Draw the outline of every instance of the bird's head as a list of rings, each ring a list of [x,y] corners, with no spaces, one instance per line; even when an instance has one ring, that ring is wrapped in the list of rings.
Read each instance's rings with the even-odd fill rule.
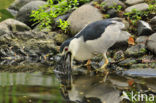
[[[63,59],[63,62],[69,63],[70,65],[71,59],[71,51],[69,50],[69,46],[72,39],[73,38],[71,38],[67,40],[61,45],[60,50],[61,55]]]
[[[69,39],[62,43],[61,48],[60,46],[60,51],[61,55],[65,55],[70,52],[69,49],[70,41],[71,43],[72,38]]]

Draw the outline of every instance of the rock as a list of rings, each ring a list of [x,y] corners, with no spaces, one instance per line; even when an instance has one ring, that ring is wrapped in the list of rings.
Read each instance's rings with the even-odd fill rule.
[[[31,20],[31,19],[30,15],[33,9],[34,10],[40,9],[38,8],[46,4],[46,2],[42,1],[32,1],[28,3],[21,8],[20,9],[16,17],[16,19],[27,24],[28,26],[32,27],[33,22],[29,20]]]
[[[73,12],[72,13],[68,19],[67,21],[70,23],[70,30],[72,35],[74,35],[78,32],[88,24],[96,21],[104,19],[103,18],[103,16],[97,8],[95,8],[92,6],[88,4],[86,5],[84,5],[77,9]]]
[[[138,25],[137,32],[138,30],[138,35],[151,35],[153,31],[152,30],[151,26],[146,22],[141,20],[138,21]]]
[[[71,13],[67,13],[67,14],[59,16],[56,18],[54,20],[56,24],[59,22],[59,19],[63,20],[67,20]]]
[[[152,27],[153,31],[155,31],[156,33],[156,16],[154,16],[150,21],[150,23]]]
[[[145,44],[148,38],[148,36],[139,36],[136,40],[135,42],[138,43],[144,43]]]
[[[114,17],[118,16],[117,15],[117,10],[115,9],[111,9],[107,11],[107,14],[109,14],[111,18]]]
[[[144,55],[146,52],[147,51],[145,47],[145,44],[138,44],[136,45],[131,47],[126,50],[126,54],[129,56],[137,56]]]
[[[156,33],[155,33],[151,35],[148,40],[146,44],[148,45],[146,45],[148,49],[155,53],[156,55]]]
[[[17,15],[18,11],[11,9],[7,9],[7,11],[8,11],[15,17]]]
[[[125,67],[130,66],[133,64],[136,64],[138,62],[133,58],[129,58],[127,59],[126,59],[118,63],[118,65],[123,66]]]
[[[30,27],[29,27],[25,24],[21,22],[14,19],[7,19],[5,20],[0,23],[0,35],[5,34],[3,33],[17,32],[27,31],[30,30]]]
[[[40,1],[38,0],[16,0],[10,5],[9,9],[14,9],[12,10],[20,11],[18,10],[26,4],[32,1]]]
[[[68,36],[64,34],[56,34],[54,37],[54,39],[56,43],[56,44],[61,45],[64,41],[68,39]]]
[[[125,9],[125,12],[130,12],[134,9],[135,9],[139,11],[144,11],[148,9],[149,7],[150,6],[146,3],[139,3],[141,4],[137,4],[129,7]]]
[[[114,55],[114,57],[113,57],[115,61],[119,61],[124,59],[125,58],[124,53],[122,50],[117,51]]]
[[[145,78],[150,77],[156,77],[156,69],[149,68],[141,69],[143,68],[138,68],[136,69],[132,69],[125,71],[123,71],[123,75],[126,75],[134,77],[145,77],[143,78],[147,77]]]
[[[139,68],[150,68],[148,67],[153,68],[155,68],[156,67],[156,63],[139,63],[135,64],[132,64],[130,68],[134,68],[132,69]]]
[[[153,23],[156,24],[156,16],[154,16],[151,20],[150,22],[153,24]]]
[[[53,39],[52,40],[53,36],[52,34],[50,35],[43,32],[28,31],[24,31],[22,32],[18,32],[14,33],[6,34],[0,36],[0,55],[3,59],[10,58],[15,58],[20,57],[17,59],[30,58],[37,58],[38,61],[40,58],[44,58],[45,59],[57,53],[57,45],[56,47],[55,43]]]
[[[129,5],[132,5],[144,2],[144,0],[126,0],[125,3]]]
[[[103,5],[103,9],[108,9],[116,5],[121,5],[123,7],[121,8],[126,8],[126,5],[122,2],[119,0],[103,0],[103,2],[101,2],[105,5]]]

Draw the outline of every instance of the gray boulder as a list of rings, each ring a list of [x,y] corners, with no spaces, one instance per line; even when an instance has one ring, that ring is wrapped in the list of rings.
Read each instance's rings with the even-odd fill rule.
[[[13,59],[18,57],[18,59],[29,58],[38,58],[38,60],[42,57],[46,58],[47,57],[48,59],[48,56],[56,54],[57,50],[57,46],[55,45],[55,41],[53,39],[53,33],[49,33],[49,34],[43,32],[29,31],[25,31],[23,32],[19,32],[7,34],[0,35],[0,57],[2,57],[4,59],[11,58]]]
[[[115,9],[111,9],[107,11],[107,15],[108,13],[112,19],[112,17],[117,17],[117,12],[119,12]]]
[[[144,2],[144,0],[126,0],[125,3],[129,5],[132,5]]]
[[[127,49],[125,53],[129,56],[135,56],[133,57],[140,56],[146,54],[147,50],[146,49],[145,44],[141,43],[139,44],[138,44]]]
[[[103,7],[105,9],[110,9],[108,8],[112,7],[116,5],[120,5],[124,8],[126,8],[126,5],[122,2],[119,0],[103,0],[102,4],[103,3],[104,4]]]
[[[148,36],[139,36],[136,40],[135,42],[138,43],[146,43],[146,42],[148,38]]]
[[[150,21],[150,23],[152,27],[153,30],[156,31],[156,16],[154,16]]]
[[[78,32],[88,24],[96,21],[104,19],[103,18],[103,16],[97,8],[95,8],[92,6],[88,4],[86,5],[84,5],[74,11],[67,20],[70,24],[70,30],[72,35],[74,35]]]
[[[125,12],[130,12],[134,9],[135,9],[139,11],[144,11],[148,9],[149,7],[150,6],[146,3],[139,3],[141,4],[137,4],[129,7],[125,9]]]
[[[118,63],[118,65],[127,67],[128,66],[132,66],[130,65],[134,64],[138,62],[133,58],[128,58]]]
[[[156,55],[156,33],[155,33],[151,35],[148,40],[146,44],[148,45],[146,45],[148,49],[155,53]]]
[[[23,32],[21,31],[26,31],[30,30],[30,27],[29,27],[25,24],[21,22],[14,19],[8,19],[4,20],[4,21],[0,23],[0,35],[2,35],[6,33],[15,32],[19,32],[17,31]]]
[[[10,5],[9,9],[17,10],[17,11],[23,6],[28,3],[32,1],[40,1],[38,0],[16,0]]]
[[[38,8],[46,4],[46,2],[44,1],[32,1],[28,3],[21,8],[20,9],[16,17],[16,19],[27,24],[27,25],[31,27],[33,23],[34,22],[30,21],[31,19],[30,15],[33,10],[35,10],[40,9]]]
[[[11,9],[8,8],[7,11],[8,11],[15,17],[17,15],[18,11]]]
[[[152,30],[151,26],[146,22],[141,20],[139,20],[138,23],[138,27],[137,32],[138,30],[138,35],[151,35],[153,31]]]

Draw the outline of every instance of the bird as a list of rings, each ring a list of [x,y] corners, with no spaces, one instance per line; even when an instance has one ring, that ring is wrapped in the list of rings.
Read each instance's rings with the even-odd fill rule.
[[[79,32],[73,37],[64,41],[60,47],[60,52],[62,56],[64,56],[65,59],[69,58],[71,69],[73,66],[73,60],[81,61],[88,60],[92,58],[97,54],[101,54],[103,55],[104,63],[99,70],[106,71],[108,70],[106,68],[109,62],[106,54],[108,49],[114,45],[116,43],[125,40],[129,40],[127,39],[131,36],[130,35],[126,30],[125,28],[126,28],[125,24],[119,19],[115,19],[111,18],[113,19],[108,19],[100,20],[93,22],[87,25]]]

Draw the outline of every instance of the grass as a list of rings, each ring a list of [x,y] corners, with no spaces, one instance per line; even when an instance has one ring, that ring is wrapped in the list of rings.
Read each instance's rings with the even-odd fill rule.
[[[8,8],[9,6],[14,0],[0,0],[0,18],[1,16],[0,22],[8,18],[13,18],[13,16],[5,9]]]

